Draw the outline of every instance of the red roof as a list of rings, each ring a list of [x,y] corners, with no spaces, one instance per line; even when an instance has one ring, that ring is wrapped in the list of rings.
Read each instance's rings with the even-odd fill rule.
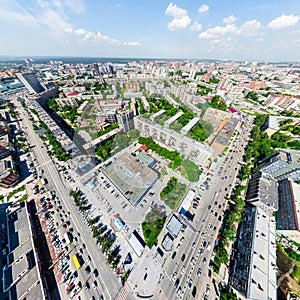
[[[68,93],[67,96],[71,97],[72,96],[77,96],[78,94],[78,92],[70,92],[72,93]]]
[[[146,145],[143,145],[139,148],[142,149],[140,150],[147,151],[147,149],[148,149]]]

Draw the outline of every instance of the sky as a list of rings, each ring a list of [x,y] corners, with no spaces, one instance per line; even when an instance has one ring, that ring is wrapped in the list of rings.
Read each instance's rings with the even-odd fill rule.
[[[0,55],[19,56],[25,57],[36,56],[79,56],[102,57],[172,58],[195,59],[218,59],[272,61],[300,61],[300,0],[216,0],[198,1],[128,0],[0,0],[0,22],[1,34]]]

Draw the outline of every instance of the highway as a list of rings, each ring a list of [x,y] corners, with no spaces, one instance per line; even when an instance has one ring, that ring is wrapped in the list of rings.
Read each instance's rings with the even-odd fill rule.
[[[28,135],[28,140],[31,145],[35,145],[33,152],[37,161],[38,169],[43,169],[44,172],[43,177],[47,178],[49,183],[47,185],[48,190],[55,190],[58,197],[62,201],[62,206],[65,211],[70,212],[70,222],[80,234],[80,238],[86,246],[83,255],[84,258],[89,255],[92,259],[91,269],[97,268],[99,271],[99,275],[97,278],[98,286],[96,289],[97,298],[103,295],[105,299],[115,299],[121,287],[121,285],[115,275],[107,264],[104,256],[92,237],[92,235],[88,228],[85,224],[82,216],[77,209],[69,195],[70,189],[64,185],[58,172],[54,162],[48,156],[42,142],[36,134],[29,119],[30,116],[17,100],[15,103],[16,107],[20,112],[20,116],[22,116],[22,122],[24,131],[26,131]],[[92,289],[88,291],[83,289],[79,294],[84,293],[84,299],[90,299],[93,293]],[[58,285],[63,299],[67,299],[64,285]],[[79,273],[83,273],[79,276],[89,278],[81,268]],[[126,298],[130,300],[130,295]]]

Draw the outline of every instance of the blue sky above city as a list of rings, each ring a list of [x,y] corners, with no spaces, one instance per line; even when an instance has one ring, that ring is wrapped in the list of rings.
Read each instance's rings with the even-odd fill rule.
[[[178,58],[251,60],[284,61],[300,61],[300,0],[265,0],[239,1],[235,0],[187,1],[168,1],[158,0],[146,1],[136,0],[112,1],[55,0],[28,0],[24,1],[10,0],[0,0],[0,20],[2,41],[0,49],[0,55],[21,56],[72,56]]]

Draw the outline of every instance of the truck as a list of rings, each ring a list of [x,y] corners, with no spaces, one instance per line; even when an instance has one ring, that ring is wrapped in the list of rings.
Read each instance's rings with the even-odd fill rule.
[[[79,253],[77,253],[73,255],[72,258],[74,264],[76,268],[76,269],[80,269],[82,265],[82,261],[79,255],[77,254]]]

